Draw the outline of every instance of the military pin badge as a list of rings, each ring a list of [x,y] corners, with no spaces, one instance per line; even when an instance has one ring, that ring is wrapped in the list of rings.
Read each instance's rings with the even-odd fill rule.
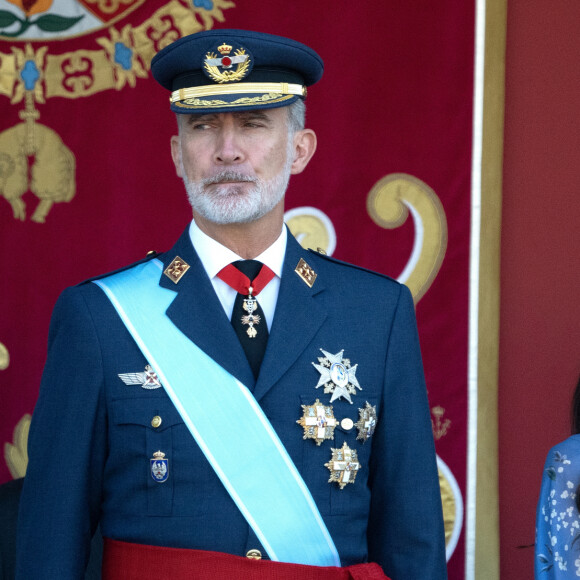
[[[351,395],[356,394],[356,389],[362,390],[356,377],[356,372],[358,364],[351,366],[350,360],[343,358],[344,349],[334,355],[322,349],[319,350],[326,356],[322,357],[318,357],[319,364],[312,363],[315,368],[320,372],[320,377],[316,389],[324,385],[324,392],[332,394],[330,403],[343,397],[352,405]]]
[[[337,421],[334,416],[332,406],[324,406],[317,398],[313,405],[301,405],[303,410],[303,416],[296,422],[304,428],[304,434],[303,439],[314,439],[319,446],[325,439],[334,439],[334,430],[337,424]]]
[[[157,389],[162,387],[157,375],[150,365],[146,365],[144,372],[126,373],[118,374],[119,378],[127,385],[138,385],[147,390]]]
[[[190,267],[185,261],[178,256],[176,256],[169,265],[163,272],[166,276],[176,284],[177,284]]]
[[[153,458],[150,459],[151,473],[153,480],[158,483],[162,483],[166,481],[168,477],[169,473],[168,459],[165,458],[165,453],[158,451],[153,454]]]
[[[312,288],[317,277],[317,275],[313,269],[301,258],[295,269],[296,274],[311,288]]]
[[[351,449],[345,442],[341,448],[337,449],[331,448],[332,456],[331,460],[324,465],[329,469],[331,474],[328,482],[336,482],[342,490],[348,483],[354,483],[357,473],[360,468],[356,451]]]
[[[377,421],[376,406],[371,406],[367,401],[364,408],[359,408],[359,418],[355,425],[358,430],[357,440],[360,440],[364,443],[372,436],[375,430]]]

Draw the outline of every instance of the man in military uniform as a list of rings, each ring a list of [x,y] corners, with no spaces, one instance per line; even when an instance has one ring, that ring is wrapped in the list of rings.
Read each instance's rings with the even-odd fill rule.
[[[324,64],[312,49],[286,38],[237,30],[215,30],[184,37],[160,52],[152,62],[153,76],[171,92],[171,109],[177,114],[179,133],[170,143],[177,174],[183,178],[194,217],[171,251],[66,290],[57,303],[51,325],[48,358],[30,432],[29,465],[20,509],[17,578],[81,578],[87,561],[91,536],[99,522],[105,541],[103,572],[105,578],[140,578],[152,571],[165,578],[341,578],[442,579],[446,577],[443,525],[437,471],[412,298],[408,289],[391,279],[301,248],[283,224],[284,196],[290,175],[302,172],[316,150],[316,135],[304,126],[305,89],[320,79]],[[357,324],[345,325],[345,313],[356,307]]]

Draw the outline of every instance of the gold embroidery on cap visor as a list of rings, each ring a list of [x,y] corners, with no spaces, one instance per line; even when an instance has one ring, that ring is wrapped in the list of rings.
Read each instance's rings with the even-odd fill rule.
[[[296,84],[282,83],[239,83],[231,86],[218,85],[220,86],[210,85],[180,89],[173,91],[169,101],[176,106],[186,108],[238,107],[256,104],[284,102],[297,96],[306,97],[306,86]],[[203,99],[206,97],[232,95],[238,95],[258,94],[255,98],[246,96],[230,101],[219,99]]]

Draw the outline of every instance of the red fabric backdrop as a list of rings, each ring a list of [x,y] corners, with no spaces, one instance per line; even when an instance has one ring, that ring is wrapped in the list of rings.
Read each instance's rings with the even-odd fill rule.
[[[20,35],[9,37],[20,25],[13,22],[0,38],[0,197],[0,257],[4,274],[0,282],[0,381],[3,404],[0,437],[6,457],[19,421],[34,408],[45,354],[49,318],[55,300],[64,287],[144,257],[148,250],[166,250],[190,220],[190,210],[169,158],[169,139],[176,125],[168,108],[168,95],[150,78],[146,46],[156,50],[187,27],[247,28],[291,36],[312,46],[326,61],[323,81],[311,89],[308,101],[308,124],[319,134],[319,149],[305,173],[292,179],[286,207],[314,206],[324,212],[337,230],[335,256],[398,278],[410,257],[417,229],[410,217],[401,227],[388,230],[376,224],[367,211],[367,197],[376,182],[389,174],[404,173],[426,184],[440,200],[447,222],[447,249],[437,276],[416,306],[439,457],[445,462],[465,498],[467,438],[467,334],[474,23],[474,3],[455,0],[403,3],[319,3],[300,0],[284,4],[254,0],[177,0],[134,2],[129,11],[112,17],[101,11],[102,27],[81,34],[74,27],[58,33],[58,39],[26,40]],[[38,193],[32,172],[21,197],[27,206],[25,219],[16,218],[7,200],[19,197],[8,182],[10,162],[21,143],[11,129],[21,124],[28,94],[28,110],[39,116],[30,123],[46,127],[52,138],[43,145],[39,131],[32,151],[18,150],[30,166],[41,162],[66,180],[71,174],[75,185],[74,198],[53,204],[43,223],[31,219],[39,196],[55,198],[56,193]],[[55,95],[54,57],[65,54],[83,57],[92,65],[67,68],[72,60],[57,67],[69,81],[63,96]],[[463,532],[449,563],[450,579],[463,577]],[[30,16],[27,34],[32,37],[49,24],[38,1],[39,12]],[[32,73],[21,74],[26,61],[34,62],[41,75],[30,92],[23,90]],[[100,71],[91,54],[111,55],[118,50],[116,68],[111,56]],[[17,475],[7,461],[0,461],[0,482]],[[76,161],[73,172],[53,134],[57,134]],[[356,324],[355,306],[345,314],[345,324]],[[123,50],[130,49],[131,68],[124,68]],[[83,2],[92,9],[106,2]],[[421,493],[409,481],[409,494]],[[25,19],[16,5],[12,12]]]

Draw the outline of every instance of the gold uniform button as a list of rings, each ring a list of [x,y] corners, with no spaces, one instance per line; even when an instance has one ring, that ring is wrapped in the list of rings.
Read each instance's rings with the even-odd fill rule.
[[[151,421],[151,423],[152,427],[157,428],[162,424],[162,418],[159,416],[155,416]]]
[[[251,549],[246,553],[246,557],[250,559],[260,560],[262,557],[262,555],[260,551],[256,549]]]
[[[350,430],[353,428],[354,424],[351,418],[345,418],[341,420],[341,427],[345,430]]]

